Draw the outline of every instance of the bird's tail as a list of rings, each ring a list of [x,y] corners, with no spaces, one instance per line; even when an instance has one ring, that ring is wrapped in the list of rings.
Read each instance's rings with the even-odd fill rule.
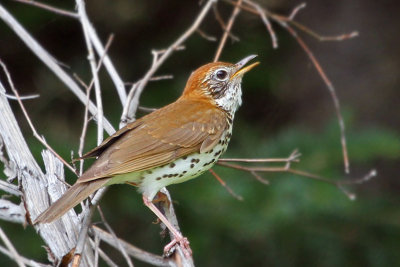
[[[90,195],[103,186],[111,179],[109,178],[104,178],[102,179],[95,180],[87,182],[76,183],[68,189],[66,193],[62,196],[54,203],[47,209],[36,218],[33,224],[42,223],[50,223],[59,218],[72,208],[74,207],[85,199]]]

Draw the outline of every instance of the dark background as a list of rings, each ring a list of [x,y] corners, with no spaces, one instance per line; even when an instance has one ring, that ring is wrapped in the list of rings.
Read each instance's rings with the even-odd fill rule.
[[[367,183],[346,188],[357,194],[357,201],[351,201],[334,186],[290,174],[264,174],[270,181],[270,186],[261,185],[248,174],[219,167],[214,168],[236,192],[245,198],[240,202],[231,197],[209,173],[193,181],[170,187],[183,232],[190,240],[197,266],[394,266],[400,264],[400,198],[399,193],[400,126],[399,59],[400,55],[398,1],[348,0],[310,1],[295,19],[322,34],[331,35],[359,31],[359,38],[340,42],[319,42],[303,33],[304,39],[310,46],[334,84],[341,102],[346,125],[351,171],[349,176],[344,175],[338,125],[328,90],[295,39],[274,23],[280,49],[272,50],[270,37],[260,19],[246,12],[240,14],[233,31],[242,41],[233,43],[229,40],[220,60],[234,62],[250,54],[258,54],[261,64],[245,76],[243,104],[236,116],[233,138],[225,157],[285,157],[297,147],[303,155],[296,167],[334,179],[360,178],[373,168],[378,170],[378,177]],[[104,43],[110,33],[115,33],[115,38],[109,53],[123,80],[127,82],[137,81],[151,67],[151,49],[165,49],[191,24],[200,9],[198,1],[165,1],[91,0],[86,2],[89,15]],[[0,21],[0,58],[7,64],[17,88],[23,94],[39,93],[41,98],[24,102],[38,131],[56,151],[69,161],[71,149],[77,153],[83,117],[84,107],[77,99],[25,46],[4,23]],[[87,84],[91,77],[80,25],[77,21],[22,4],[1,0],[3,4],[51,54],[68,66],[67,72],[78,74]],[[141,204],[141,197],[130,186],[112,186],[100,204],[108,221],[120,237],[146,250],[160,254],[165,240],[160,242],[159,227],[151,223],[155,217]],[[185,43],[186,50],[175,53],[156,74],[173,74],[175,79],[149,83],[141,99],[141,106],[160,107],[173,101],[179,96],[191,71],[213,59],[217,44],[194,35]],[[0,221],[1,226],[21,254],[39,261],[46,261],[46,254],[42,242],[31,228]],[[122,108],[114,88],[104,70],[100,73],[106,117],[117,127]],[[33,136],[14,101],[13,106],[32,150],[40,162],[40,152],[43,148]],[[275,13],[288,14],[300,1],[258,1]],[[223,32],[211,12],[200,29],[219,38]],[[91,123],[85,150],[91,149],[96,143],[96,127]],[[74,1],[48,1],[59,7],[74,10]],[[218,5],[225,20],[230,16],[231,6],[220,1]],[[122,255],[104,245],[115,261],[124,266]],[[0,254],[0,266],[12,265],[5,256]],[[72,184],[77,178],[66,169],[67,180]],[[147,266],[136,260],[134,266]]]

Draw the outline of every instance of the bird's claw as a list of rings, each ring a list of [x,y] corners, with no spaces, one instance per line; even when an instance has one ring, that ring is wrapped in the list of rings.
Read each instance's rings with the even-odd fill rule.
[[[186,257],[191,257],[192,253],[192,251],[189,244],[191,244],[190,243],[187,238],[182,236],[177,236],[179,237],[176,237],[168,244],[164,247],[164,255],[165,257],[169,257],[175,250],[175,245],[179,244],[179,245],[182,250],[182,251]]]

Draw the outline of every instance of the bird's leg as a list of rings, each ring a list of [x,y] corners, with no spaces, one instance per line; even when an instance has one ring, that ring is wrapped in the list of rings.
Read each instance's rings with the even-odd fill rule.
[[[152,200],[153,204],[156,204],[164,202],[166,204],[167,208],[169,208],[171,203],[170,202],[166,194],[162,193],[163,192],[158,192],[156,196],[157,196],[156,198]]]
[[[173,234],[174,238],[171,242],[164,247],[164,252],[167,256],[168,255],[170,250],[171,250],[178,242],[185,256],[190,257],[192,254],[191,248],[190,248],[188,239],[181,234],[168,220],[154,204],[153,202],[144,195],[143,196],[143,201],[146,206],[160,219],[171,232]]]

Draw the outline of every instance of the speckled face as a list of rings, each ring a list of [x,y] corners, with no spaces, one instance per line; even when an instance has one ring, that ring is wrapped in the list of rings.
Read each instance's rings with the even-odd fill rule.
[[[223,65],[212,68],[208,73],[203,81],[203,87],[205,91],[205,94],[211,95],[215,102],[217,106],[218,106],[229,113],[233,116],[235,112],[242,102],[241,95],[242,97],[241,84],[242,78],[245,73],[258,64],[259,63],[255,63],[249,66],[244,67],[246,63],[256,56],[249,56],[239,62],[235,64],[226,63]]]

